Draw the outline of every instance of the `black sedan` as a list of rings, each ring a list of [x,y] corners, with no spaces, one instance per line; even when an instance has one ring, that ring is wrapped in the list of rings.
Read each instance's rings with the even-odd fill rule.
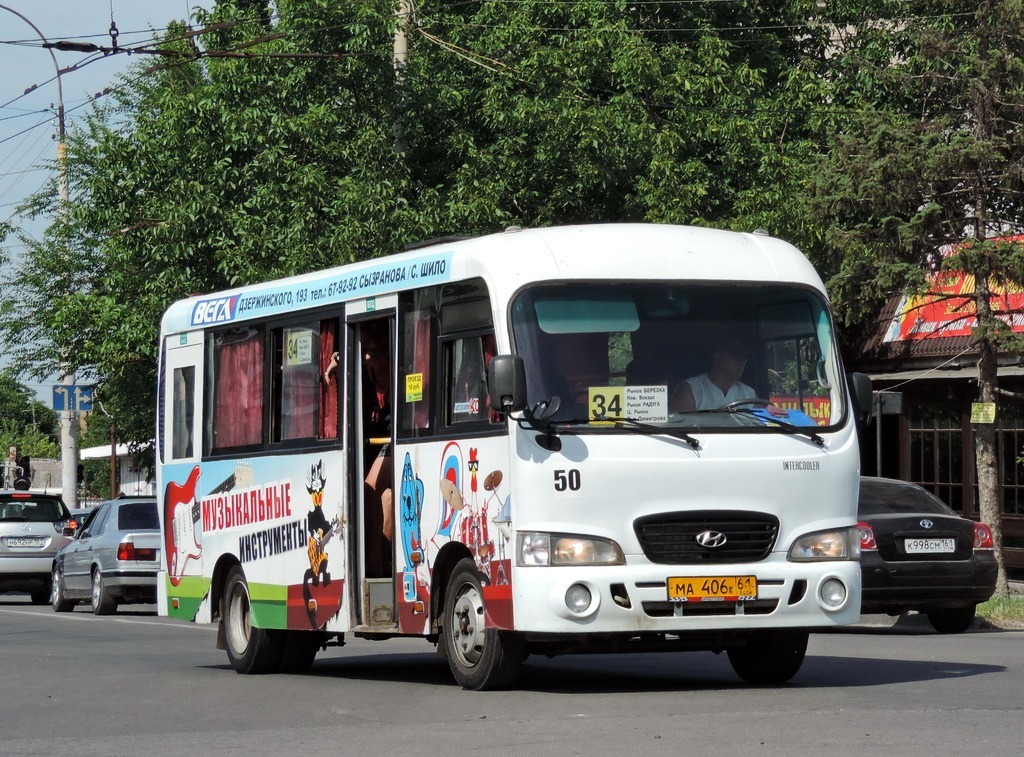
[[[994,592],[997,570],[992,532],[988,525],[959,516],[936,496],[916,484],[884,478],[862,477],[860,482],[859,523],[863,585],[862,613],[887,613],[894,616],[912,610],[924,613],[935,630],[941,633],[959,633],[968,629],[974,620],[976,605],[989,599]]]

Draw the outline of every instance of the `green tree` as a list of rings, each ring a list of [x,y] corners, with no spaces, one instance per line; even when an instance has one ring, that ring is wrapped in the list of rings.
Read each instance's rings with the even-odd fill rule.
[[[20,454],[43,458],[53,458],[57,456],[59,435],[57,414],[43,403],[34,398],[30,389],[15,379],[8,370],[0,371],[0,445],[5,461],[9,447],[17,445]]]
[[[997,385],[996,358],[1000,349],[1019,346],[993,293],[1009,284],[1024,284],[1024,248],[1003,238],[1024,231],[1024,137],[1019,126],[1024,118],[1024,8],[1016,1],[988,0],[980,3],[938,1],[825,4],[822,19],[834,24],[836,44],[828,72],[833,103],[850,111],[844,127],[838,131],[821,166],[815,208],[831,221],[826,235],[833,248],[831,285],[848,322],[854,323],[876,310],[882,297],[924,285],[924,273],[935,264],[969,273],[976,280],[974,348],[979,367],[979,402],[1006,402]],[[1002,560],[1001,503],[994,425],[975,425],[980,513],[995,530],[1000,566],[998,594],[1008,593]]]
[[[746,229],[762,226],[790,235],[811,234],[792,202],[814,149],[816,124],[806,106],[819,101],[813,67],[804,65],[821,54],[822,38],[806,21],[814,2],[740,2],[730,3],[525,2],[456,4],[419,9],[410,35],[412,50],[407,79],[410,117],[401,123],[415,185],[438,198],[437,212],[459,231],[490,231],[503,224],[541,225],[584,222],[651,221],[708,224]]]
[[[78,482],[80,493],[86,496],[103,500],[112,498],[117,492],[118,488],[116,466],[113,475],[114,481],[112,482],[111,458],[107,456],[101,458],[83,459],[81,463],[81,476]],[[79,435],[79,449],[83,450],[94,447],[103,447],[110,448],[112,431],[116,437],[116,425],[113,419],[104,413],[105,407],[89,413],[83,432]],[[153,470],[152,461],[150,461],[149,469],[152,476]],[[140,447],[136,442],[135,447]]]
[[[818,5],[810,1],[644,4],[590,0],[581,2],[460,3],[418,8],[407,29],[412,53],[402,77],[395,79],[392,41],[398,22],[392,1],[281,0],[271,6],[257,0],[222,0],[211,13],[197,12],[205,32],[189,36],[182,25],[172,26],[160,48],[169,51],[152,69],[143,62],[106,105],[73,131],[67,165],[73,201],[62,210],[52,189],[36,198],[33,209],[57,219],[41,243],[25,240],[31,251],[0,305],[0,333],[10,344],[43,346],[16,350],[20,365],[46,375],[68,360],[80,381],[93,383],[124,438],[143,443],[153,438],[158,321],[168,304],[184,296],[383,254],[414,240],[446,233],[494,231],[505,225],[640,220],[704,223],[748,229],[761,225],[792,238],[814,234],[793,201],[814,144],[810,105],[819,97],[809,60],[821,58],[822,36],[804,20]]]
[[[212,13],[198,12],[203,48],[218,55],[203,57],[181,24],[172,27],[160,48],[179,51],[148,73],[141,63],[108,104],[91,114],[71,135],[67,163],[72,202],[62,210],[52,189],[35,198],[31,210],[56,219],[41,242],[24,239],[30,250],[0,305],[0,329],[19,367],[37,375],[50,375],[65,359],[77,369],[77,381],[93,383],[124,438],[142,443],[153,439],[159,322],[169,303],[193,294],[364,258],[395,247],[414,225],[404,221],[408,205],[401,193],[403,168],[392,148],[392,64],[388,47],[394,19],[388,2],[327,3],[281,0],[271,29],[261,3],[221,2]]]

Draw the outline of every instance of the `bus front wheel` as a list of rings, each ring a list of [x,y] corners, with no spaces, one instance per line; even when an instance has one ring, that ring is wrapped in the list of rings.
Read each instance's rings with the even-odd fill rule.
[[[471,690],[489,690],[510,685],[518,675],[525,657],[523,640],[520,634],[486,627],[486,615],[481,581],[473,560],[466,558],[457,564],[447,587],[442,631],[445,656],[455,679],[463,688]]]
[[[282,635],[252,626],[251,599],[242,566],[234,566],[228,575],[222,601],[221,616],[224,627],[228,658],[235,671],[241,674],[257,674],[274,670],[280,661],[282,652]]]
[[[805,656],[809,635],[807,631],[794,630],[759,631],[751,636],[744,647],[728,650],[728,657],[735,672],[746,682],[756,684],[776,684],[786,682],[796,674],[801,666]]]

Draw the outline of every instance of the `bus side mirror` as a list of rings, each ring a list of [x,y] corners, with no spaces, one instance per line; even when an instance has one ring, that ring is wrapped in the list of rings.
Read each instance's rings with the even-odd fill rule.
[[[855,415],[860,422],[865,422],[871,417],[873,406],[872,384],[870,378],[864,373],[853,372],[846,375]]]
[[[491,409],[503,413],[508,413],[523,410],[527,403],[525,367],[521,356],[511,354],[495,355],[488,364],[487,375]]]

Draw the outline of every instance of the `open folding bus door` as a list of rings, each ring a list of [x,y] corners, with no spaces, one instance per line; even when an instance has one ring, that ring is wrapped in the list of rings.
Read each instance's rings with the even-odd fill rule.
[[[352,588],[359,587],[358,596],[351,597],[358,612],[355,626],[364,631],[397,630],[394,581],[394,468],[393,464],[395,403],[396,323],[397,297],[392,295],[356,301],[346,305],[347,342],[349,346],[348,375],[348,466],[352,474],[350,483],[353,503],[350,554],[354,566]]]

